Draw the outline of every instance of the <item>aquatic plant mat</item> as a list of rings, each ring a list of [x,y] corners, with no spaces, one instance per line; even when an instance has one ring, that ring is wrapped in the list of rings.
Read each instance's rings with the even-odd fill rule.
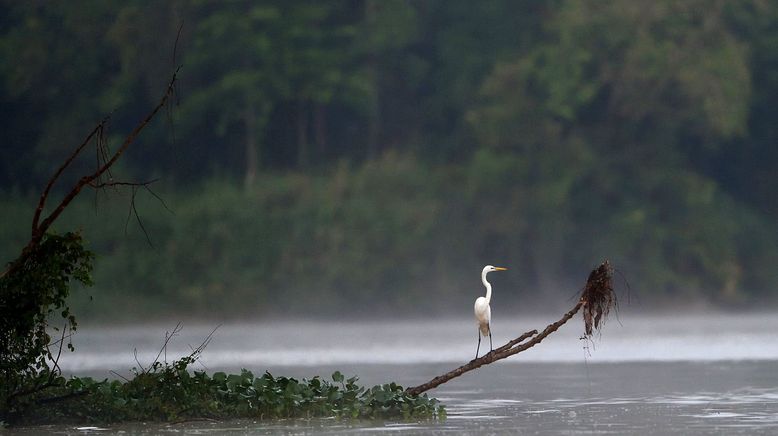
[[[266,373],[256,377],[251,371],[242,370],[240,374],[227,374],[220,372],[209,375],[202,371],[187,372],[185,360],[161,367],[146,373],[140,373],[130,380],[96,381],[87,377],[62,380],[61,385],[36,398],[34,407],[28,407],[23,415],[14,417],[13,425],[35,425],[55,423],[91,424],[136,421],[181,422],[200,420],[220,420],[246,418],[261,419],[287,418],[337,417],[346,419],[363,418],[378,418],[425,419],[445,416],[445,410],[436,399],[421,395],[409,395],[402,387],[392,383],[366,388],[358,385],[356,377],[346,379],[340,372],[333,373],[330,380],[318,377],[300,380]]]
[[[25,402],[7,422],[14,425],[36,425],[56,423],[97,424],[133,421],[180,422],[204,420],[336,417],[348,419],[371,418],[431,419],[445,417],[445,410],[437,400],[426,395],[409,394],[402,386],[392,383],[365,388],[357,384],[357,377],[347,378],[337,370],[328,380],[317,376],[310,379],[298,379],[271,375],[268,371],[258,377],[244,369],[238,375],[219,372],[209,375],[203,371],[190,371],[189,367],[198,360],[211,339],[213,332],[189,355],[169,363],[160,360],[169,342],[181,330],[180,323],[171,334],[167,334],[161,350],[154,362],[146,368],[138,364],[131,379],[113,380],[97,381],[89,377],[55,378],[49,387],[25,398]]]
[[[453,370],[438,376],[423,384],[405,390],[410,395],[419,395],[465,373],[499,360],[504,359],[524,351],[536,345],[567,322],[578,312],[583,309],[584,329],[583,338],[587,339],[592,337],[595,332],[599,332],[607,318],[612,308],[616,307],[617,301],[612,284],[613,269],[607,260],[591,272],[575,306],[566,313],[557,321],[548,325],[540,334],[536,329],[526,332],[502,346]]]

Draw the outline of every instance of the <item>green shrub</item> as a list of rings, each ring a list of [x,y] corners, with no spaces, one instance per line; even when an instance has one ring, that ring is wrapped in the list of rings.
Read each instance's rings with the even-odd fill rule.
[[[71,314],[67,301],[72,280],[87,285],[92,285],[91,276],[93,254],[83,246],[83,242],[79,233],[68,233],[61,235],[47,234],[29,254],[21,258],[17,267],[10,269],[0,280],[0,421],[24,408],[30,394],[45,388],[54,382],[59,373],[56,363],[59,353],[64,345],[65,333],[75,331],[77,325],[75,317]],[[57,344],[53,344],[48,329],[61,330],[57,325],[51,326],[53,319],[59,316],[63,318],[62,336]],[[72,351],[72,345],[68,342],[68,348]]]
[[[169,364],[156,363],[146,371],[140,371],[130,380],[96,381],[87,377],[74,377],[69,380],[57,379],[60,386],[37,398],[39,407],[27,415],[19,417],[18,423],[39,424],[52,422],[103,423],[126,421],[174,421],[205,417],[217,419],[246,418],[340,417],[345,418],[445,418],[445,408],[428,395],[412,396],[405,393],[402,387],[394,383],[380,385],[367,389],[358,385],[356,377],[346,379],[340,372],[335,372],[330,381],[317,377],[302,380],[286,377],[274,377],[269,372],[257,377],[245,369],[239,374],[215,373],[211,376],[201,371],[188,372],[187,367],[194,361],[189,356]]]

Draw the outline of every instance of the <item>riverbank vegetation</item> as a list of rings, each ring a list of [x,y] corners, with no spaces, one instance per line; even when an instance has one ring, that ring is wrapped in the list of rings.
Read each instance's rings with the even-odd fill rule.
[[[161,180],[153,185],[170,211],[145,189],[120,194],[111,190],[76,204],[59,231],[82,228],[96,254],[94,301],[77,292],[73,304],[83,316],[115,319],[114,306],[160,315],[174,310],[195,316],[261,316],[272,313],[341,315],[345,312],[446,311],[467,303],[484,259],[511,266],[509,304],[535,311],[592,267],[591,259],[611,258],[643,306],[696,305],[735,309],[777,304],[778,212],[773,102],[778,99],[776,5],[768,2],[663,1],[625,5],[592,1],[498,1],[476,7],[460,1],[366,2],[241,2],[226,4],[180,1],[147,4],[108,1],[79,6],[8,2],[2,4],[0,91],[4,137],[0,158],[0,255],[10,261],[27,234],[31,198],[81,135],[106,113],[117,110],[105,132],[109,148],[158,97],[157,92],[175,65],[185,65],[176,107],[150,127],[120,165],[131,181]],[[133,193],[149,240],[127,208]],[[73,163],[74,174],[93,164],[87,159]]]
[[[568,290],[577,288],[573,274],[584,275],[591,259],[610,258],[627,278],[632,291],[646,308],[705,301],[712,305],[747,307],[752,301],[775,302],[771,259],[778,259],[773,227],[755,212],[739,206],[735,199],[716,189],[714,182],[691,172],[654,175],[618,191],[599,192],[582,189],[608,172],[597,160],[579,165],[575,178],[557,181],[554,189],[533,183],[531,159],[484,150],[464,165],[440,167],[425,164],[413,156],[392,153],[363,165],[343,165],[320,174],[278,173],[259,175],[257,186],[249,190],[228,181],[212,181],[187,192],[156,186],[170,212],[154,196],[137,194],[137,206],[152,246],[134,219],[127,221],[129,195],[110,192],[85,198],[62,216],[61,228],[84,228],[90,248],[98,254],[94,274],[97,285],[88,292],[74,292],[72,303],[77,314],[91,318],[177,313],[220,319],[226,316],[248,317],[282,313],[343,316],[359,307],[379,313],[438,313],[469,306],[473,288],[479,286],[472,273],[486,257],[511,266],[512,275],[502,279],[511,292],[504,304],[551,311],[549,300],[565,303]],[[20,195],[0,199],[10,219],[2,229],[9,247],[20,247],[19,235],[26,231],[31,199]],[[646,204],[638,199],[653,196],[657,200]]]
[[[189,356],[170,363],[157,362],[148,369],[137,370],[133,379],[96,381],[88,377],[57,377],[49,388],[27,397],[6,416],[6,424],[21,425],[41,425],[54,423],[97,424],[138,421],[153,422],[179,422],[204,419],[219,420],[246,418],[262,419],[335,417],[344,419],[375,418],[424,419],[444,419],[446,415],[445,407],[425,394],[407,394],[399,384],[391,383],[366,388],[358,385],[357,377],[346,378],[339,372],[334,372],[329,380],[318,376],[302,380],[265,373],[259,377],[244,369],[240,374],[226,374],[218,371],[212,375],[188,367],[195,361]]]

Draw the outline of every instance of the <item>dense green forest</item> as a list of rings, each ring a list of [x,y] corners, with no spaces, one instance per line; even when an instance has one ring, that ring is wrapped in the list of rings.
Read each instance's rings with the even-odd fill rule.
[[[778,303],[778,164],[778,2],[704,0],[635,2],[504,0],[477,2],[447,0],[239,1],[223,2],[202,0],[41,2],[0,0],[0,208],[0,260],[11,261],[27,240],[36,198],[53,171],[99,120],[110,113],[109,148],[157,102],[174,69],[181,64],[176,106],[144,132],[113,174],[117,179],[139,181],[161,178],[152,187],[165,203],[144,189],[105,190],[80,199],[57,226],[60,232],[80,228],[96,255],[95,287],[72,296],[79,315],[116,318],[138,311],[151,315],[178,313],[202,316],[297,314],[469,313],[473,298],[482,291],[477,275],[485,263],[509,267],[510,273],[495,279],[500,304],[535,310],[565,308],[593,266],[608,257],[623,278],[621,288],[643,307],[764,307]],[[95,165],[94,153],[71,170],[74,178]],[[129,211],[133,196],[141,221]]]

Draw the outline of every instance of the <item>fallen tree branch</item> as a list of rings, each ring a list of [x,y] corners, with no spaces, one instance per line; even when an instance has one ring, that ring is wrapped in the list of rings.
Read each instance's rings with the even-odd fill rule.
[[[611,308],[616,305],[616,298],[611,285],[612,269],[607,260],[590,273],[586,284],[576,305],[567,312],[557,321],[547,326],[540,334],[535,330],[527,332],[479,358],[474,359],[466,364],[446,373],[436,377],[426,383],[406,389],[407,394],[419,395],[465,373],[494,362],[514,355],[524,351],[536,345],[552,333],[556,331],[583,308],[584,310],[585,337],[591,337],[594,331],[599,331],[608,315]]]

